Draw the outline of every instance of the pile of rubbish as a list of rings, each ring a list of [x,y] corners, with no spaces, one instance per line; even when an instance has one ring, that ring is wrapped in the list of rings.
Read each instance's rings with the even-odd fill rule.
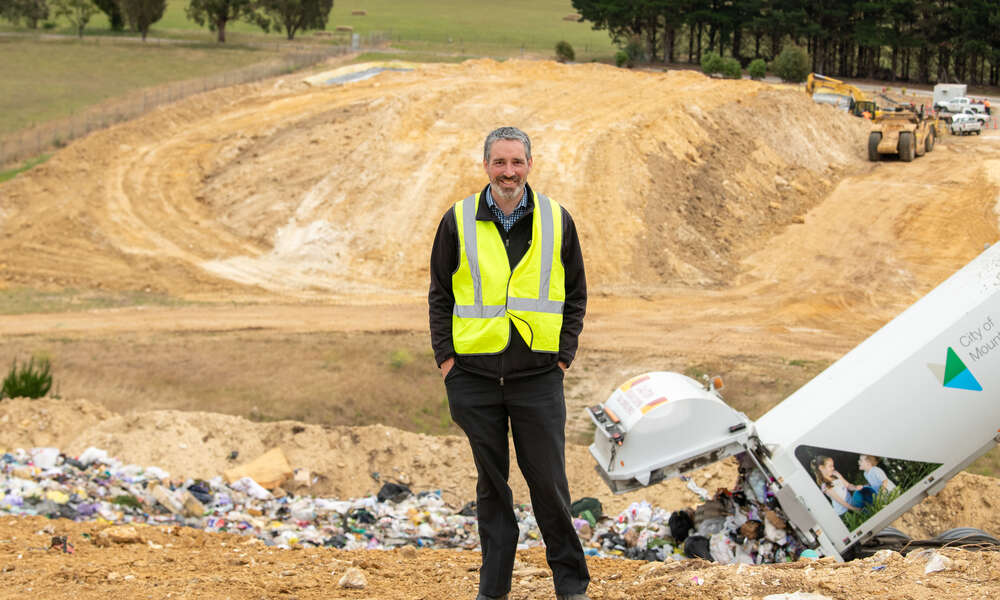
[[[271,453],[272,464],[276,455],[283,477],[247,476],[239,468],[208,480],[172,480],[170,474],[159,468],[125,464],[92,447],[73,459],[53,447],[5,452],[0,458],[0,512],[116,524],[178,524],[213,532],[228,532],[255,536],[266,544],[284,548],[299,546],[330,546],[346,549],[386,549],[407,545],[422,547],[478,549],[479,541],[474,501],[458,509],[443,501],[439,490],[413,493],[406,485],[385,481],[377,495],[350,500],[324,498],[291,491],[309,486],[308,471],[291,472],[278,449]],[[588,555],[663,561],[697,556],[721,563],[758,563],[796,560],[805,548],[789,530],[759,471],[749,465],[741,470],[740,483],[732,490],[719,489],[712,497],[689,480],[689,488],[706,500],[700,507],[670,512],[639,501],[615,517],[604,515],[599,501],[586,497],[573,504],[574,523]],[[516,507],[520,531],[519,549],[543,545],[530,505]]]
[[[609,527],[604,521],[576,517],[574,521],[580,536],[603,554],[617,554],[627,558],[657,561],[697,557],[723,564],[741,563],[756,564],[794,561],[801,557],[819,558],[819,553],[805,547],[789,527],[787,518],[782,512],[763,474],[745,453],[737,456],[739,463],[739,480],[733,489],[720,488],[712,495],[685,476],[688,486],[703,502],[694,509],[684,509],[671,512],[653,507],[646,502],[634,503],[615,518]]]

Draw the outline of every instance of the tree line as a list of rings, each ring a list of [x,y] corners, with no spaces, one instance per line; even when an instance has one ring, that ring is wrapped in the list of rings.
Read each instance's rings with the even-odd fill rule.
[[[227,25],[240,19],[255,24],[266,32],[271,30],[284,31],[288,40],[292,40],[298,31],[313,29],[325,29],[334,0],[190,0],[186,10],[188,19],[216,33],[218,42],[225,42]],[[0,18],[35,29],[51,17],[61,17],[67,20],[80,37],[92,17],[100,11],[106,14],[112,30],[123,31],[126,25],[146,39],[151,26],[162,18],[166,9],[167,0],[0,0]]]
[[[647,60],[675,63],[681,54],[691,63],[700,62],[703,51],[736,58],[744,66],[757,57],[773,62],[787,43],[805,47],[812,61],[812,70],[828,75],[926,83],[951,82],[998,85],[1000,78],[1000,3],[996,0],[571,0],[576,11],[597,30],[607,30],[616,44],[623,47],[629,43],[642,47]]]

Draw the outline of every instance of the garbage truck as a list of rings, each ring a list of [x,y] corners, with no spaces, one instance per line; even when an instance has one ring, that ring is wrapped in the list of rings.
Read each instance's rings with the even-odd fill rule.
[[[596,427],[590,451],[600,475],[613,492],[620,493],[654,484],[734,455],[752,466],[768,483],[770,499],[777,504],[803,545],[819,554],[844,560],[856,557],[861,546],[880,535],[892,522],[924,498],[940,491],[951,478],[1000,442],[1000,244],[992,246],[756,421],[728,406],[721,397],[721,379],[700,382],[675,372],[652,372],[634,377],[617,388],[606,401],[586,409]]]

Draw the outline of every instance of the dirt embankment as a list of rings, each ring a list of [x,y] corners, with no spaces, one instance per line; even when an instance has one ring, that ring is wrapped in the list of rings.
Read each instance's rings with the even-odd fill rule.
[[[5,185],[0,208],[5,216],[0,279],[5,285],[52,285],[156,290],[182,296],[272,292],[281,294],[418,293],[425,286],[427,251],[439,218],[450,204],[482,185],[481,146],[485,133],[500,124],[519,124],[534,137],[532,184],[566,205],[578,220],[594,289],[654,288],[669,284],[723,286],[738,271],[738,260],[814,206],[849,169],[857,169],[863,156],[855,141],[863,125],[810,102],[804,93],[757,83],[713,80],[692,72],[635,73],[598,65],[563,66],[556,63],[482,60],[456,65],[427,65],[407,73],[389,73],[347,86],[312,88],[291,81],[247,86],[207,93],[80,140],[42,166]]]

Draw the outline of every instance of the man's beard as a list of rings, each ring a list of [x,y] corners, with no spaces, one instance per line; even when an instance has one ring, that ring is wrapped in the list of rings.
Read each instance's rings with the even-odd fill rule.
[[[507,202],[519,202],[524,193],[524,182],[518,178],[507,179],[498,177],[491,185],[491,190],[493,195]],[[510,190],[500,187],[501,181],[508,184],[513,183],[517,186]]]

